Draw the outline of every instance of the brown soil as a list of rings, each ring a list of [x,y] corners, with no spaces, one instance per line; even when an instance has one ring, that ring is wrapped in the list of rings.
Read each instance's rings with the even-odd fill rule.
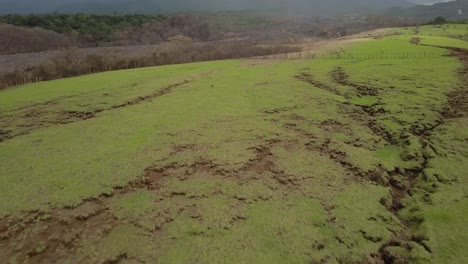
[[[151,101],[151,100],[169,93],[173,91],[173,88],[186,84],[190,82],[189,80],[185,80],[185,81],[173,84],[166,87],[162,89],[160,89],[148,95],[138,97],[134,99],[128,101],[122,104],[113,106],[109,109],[102,110],[104,111],[114,109],[121,108],[146,102]],[[103,112],[101,111],[97,110],[99,111],[97,112]]]
[[[265,111],[266,114],[272,114],[286,112],[290,110],[298,108],[298,106],[294,106],[292,107],[285,107],[277,108],[270,110]]]
[[[10,130],[6,131],[4,130],[0,130],[0,143],[9,139],[13,138],[12,134],[11,136],[12,131]]]
[[[304,82],[311,84],[316,87],[333,93],[338,95],[342,95],[340,91],[335,87],[328,85],[317,80],[313,78],[313,76],[309,73],[301,73],[300,75],[294,76],[298,79]]]
[[[8,259],[17,253],[11,248],[6,246],[13,242],[20,246],[20,255],[19,262],[40,263],[51,263],[66,256],[70,249],[76,246],[81,239],[97,234],[104,234],[109,231],[111,226],[115,225],[116,221],[110,214],[105,207],[102,209],[84,218],[74,216],[74,212],[81,207],[71,209],[63,209],[58,212],[49,214],[39,213],[32,213],[27,217],[20,220],[10,221],[6,231],[1,234],[6,239],[0,242],[0,245],[4,243],[3,248],[8,249],[4,259]]]
[[[324,121],[318,126],[325,131],[330,132],[337,132],[342,133],[346,135],[351,136],[352,134],[352,130],[345,124],[343,124],[335,120],[328,120]]]
[[[411,44],[418,45],[420,43],[421,39],[418,37],[413,37],[410,41]]]
[[[250,160],[248,164],[243,168],[243,171],[250,171],[254,172],[259,175],[264,174],[262,173],[274,171],[275,164],[274,163],[271,159],[273,155],[271,152],[271,144],[267,144],[262,146],[259,146],[255,148],[256,156],[257,157],[251,160]]]
[[[335,82],[344,86],[349,86],[355,88],[359,94],[359,95],[364,96],[377,96],[379,93],[377,88],[370,85],[364,85],[356,83],[353,82],[349,80],[349,75],[347,74],[346,73],[342,67],[336,67],[331,73],[332,78]]]
[[[460,70],[458,74],[462,84],[460,88],[453,92],[448,95],[449,99],[447,108],[442,114],[444,118],[449,119],[453,118],[466,117],[468,116],[468,50],[458,49],[452,49],[452,54],[458,57],[461,62],[463,63],[464,67]]]
[[[61,115],[63,118],[63,119],[56,121],[61,124],[66,124],[74,122],[77,120],[85,120],[90,119],[95,117],[95,113],[93,112],[85,112],[69,111],[65,111],[61,113]]]

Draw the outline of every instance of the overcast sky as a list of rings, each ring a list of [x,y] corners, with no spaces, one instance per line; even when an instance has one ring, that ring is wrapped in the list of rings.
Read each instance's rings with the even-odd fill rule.
[[[2,4],[14,2],[21,4],[40,3],[55,3],[57,6],[68,3],[76,3],[83,2],[81,3],[90,2],[114,2],[135,1],[139,1],[137,0],[92,0],[94,1],[88,0],[14,0],[16,1],[8,0],[0,0],[0,4]],[[451,0],[408,0],[409,2],[425,4],[429,3],[444,2],[453,1]],[[234,0],[219,0],[215,2],[230,2],[234,3],[238,1]],[[326,0],[308,0],[311,2],[326,2]],[[197,0],[186,0],[184,1],[188,3],[196,1]],[[157,2],[162,0],[153,0],[153,2]],[[354,0],[347,0],[351,2]],[[270,0],[273,2],[276,0]],[[146,0],[142,0],[140,1],[144,1]]]
[[[410,0],[410,2],[412,2],[420,4],[431,4],[439,2],[445,2],[454,1],[452,0]]]

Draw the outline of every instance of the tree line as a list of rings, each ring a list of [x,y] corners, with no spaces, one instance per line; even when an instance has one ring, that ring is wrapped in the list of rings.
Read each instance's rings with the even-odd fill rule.
[[[63,50],[53,59],[34,66],[31,66],[26,69],[17,69],[7,73],[0,75],[0,89],[29,83],[82,75],[86,74],[117,70],[163,65],[186,63],[194,62],[255,57],[275,54],[296,52],[300,51],[300,48],[283,45],[258,45],[262,43],[252,42],[196,43],[182,42],[180,38],[174,38],[173,42],[161,44],[152,52],[146,55],[125,57],[119,56],[106,55],[97,53],[89,54],[83,53],[78,49],[71,48]]]
[[[93,14],[62,14],[55,13],[51,14],[10,15],[0,16],[0,22],[22,27],[39,27],[48,30],[54,31],[58,33],[62,33],[84,35],[91,35],[95,40],[105,42],[111,41],[113,32],[125,28],[134,27],[138,27],[146,23],[156,21],[160,22],[165,20],[169,17],[162,15],[128,14],[101,15]]]

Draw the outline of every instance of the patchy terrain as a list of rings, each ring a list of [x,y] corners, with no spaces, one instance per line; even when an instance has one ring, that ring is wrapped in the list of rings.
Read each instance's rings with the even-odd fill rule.
[[[291,59],[261,58],[198,63],[111,72],[21,86],[0,91],[0,260],[4,263],[414,263],[464,263],[468,261],[467,217],[468,117],[467,113],[468,57],[464,40],[421,33],[417,36],[406,34],[344,43],[334,55]]]

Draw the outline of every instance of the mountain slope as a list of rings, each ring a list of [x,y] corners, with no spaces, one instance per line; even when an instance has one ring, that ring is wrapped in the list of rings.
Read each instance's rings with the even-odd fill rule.
[[[317,14],[328,14],[356,9],[380,9],[392,7],[410,7],[412,4],[406,0],[331,0],[327,1],[317,0],[247,0],[230,1],[226,0],[221,1],[211,0],[194,0],[190,1],[186,0],[120,0],[113,1],[107,0],[98,0],[94,1],[86,0],[68,0],[64,1],[50,0],[41,1],[23,0],[16,1],[6,0],[1,6],[0,13],[37,13],[52,12],[56,11],[70,13],[82,12],[89,13],[111,13],[115,12],[128,13],[150,13],[192,11],[246,10],[247,9],[263,10],[280,9],[287,9],[300,10],[308,13]]]
[[[400,16],[431,19],[437,16],[443,16],[451,19],[464,18],[462,19],[468,18],[468,1],[464,0],[458,0],[454,1],[448,2],[433,4],[435,5],[419,5],[411,7],[407,9],[399,8],[395,8],[391,9],[386,13],[395,16]]]

